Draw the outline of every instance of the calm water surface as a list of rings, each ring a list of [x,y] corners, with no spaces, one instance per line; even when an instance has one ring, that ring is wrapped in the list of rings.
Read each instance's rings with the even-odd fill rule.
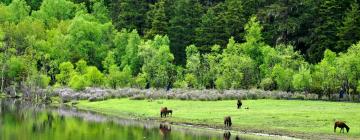
[[[50,108],[43,105],[36,105],[18,100],[2,99],[0,102],[0,140],[227,140],[228,138],[223,136],[225,132],[217,130],[205,129],[196,129],[192,127],[186,126],[171,125],[167,123],[162,123],[150,121],[128,120],[111,117],[89,112],[79,111],[73,108],[68,107]],[[235,140],[235,137],[238,136],[242,139],[286,139],[283,137],[269,137],[241,134],[236,134],[233,132],[230,137],[231,140]]]

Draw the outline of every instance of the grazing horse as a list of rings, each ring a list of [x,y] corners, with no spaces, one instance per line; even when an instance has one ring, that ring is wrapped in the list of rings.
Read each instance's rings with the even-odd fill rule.
[[[230,116],[226,116],[225,118],[224,116],[224,123],[225,127],[231,127],[232,123],[231,118]]]
[[[238,99],[237,102],[237,109],[240,109],[242,105],[242,103],[240,99]]]
[[[168,113],[167,107],[163,107],[165,108],[161,108],[160,113],[161,119],[164,115],[165,118]]]
[[[173,112],[172,110],[167,110],[166,116],[167,115],[171,114],[171,117]]]
[[[348,127],[345,123],[345,122],[340,121],[336,121],[334,125],[334,132],[336,132],[336,128],[338,127],[341,128],[340,132],[341,134],[341,130],[344,134],[344,128],[346,128],[347,134],[349,132],[350,128],[351,127]]]
[[[225,132],[223,135],[223,139],[226,140],[230,140],[231,134],[229,131]]]

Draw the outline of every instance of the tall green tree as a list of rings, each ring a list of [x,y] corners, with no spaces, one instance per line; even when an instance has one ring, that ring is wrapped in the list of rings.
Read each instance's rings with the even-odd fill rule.
[[[173,73],[174,69],[173,60],[174,62],[174,56],[171,54],[169,44],[169,40],[167,36],[156,36],[153,41],[151,40],[148,41],[140,46],[140,54],[139,54],[143,62],[143,64],[141,70],[142,74],[146,75],[146,80],[150,83],[151,87],[159,88],[163,88],[167,86],[173,82],[173,76],[175,76],[175,73]]]
[[[146,24],[146,13],[148,9],[148,6],[146,2],[142,0],[141,1],[127,0],[118,0],[120,1],[116,2],[113,8],[117,8],[120,10],[114,15],[113,19],[115,27],[120,30],[124,28],[127,29],[131,30],[136,29],[139,33],[139,34],[143,35],[147,25]]]
[[[166,35],[168,32],[169,20],[165,9],[166,3],[167,0],[160,0],[153,5],[149,6],[151,10],[147,12],[147,17],[150,23],[151,27],[149,30],[149,31],[146,32],[145,37],[149,39],[153,38],[156,35]]]
[[[198,26],[199,28],[200,18],[203,12],[202,6],[199,2],[198,0],[179,0],[175,2],[174,13],[174,14],[170,20],[169,34],[168,34],[171,41],[170,48],[171,46],[171,52],[174,54],[175,58],[175,62],[178,64],[185,64],[185,60],[186,56],[185,50],[186,46],[187,46],[193,43],[195,38],[195,30]]]
[[[346,50],[353,44],[360,40],[360,14],[359,4],[355,2],[354,1],[351,5],[351,6],[347,12],[346,13],[341,26],[338,29],[339,31],[337,35],[339,38],[339,42],[338,40],[337,45],[336,50],[341,51],[341,52]]]

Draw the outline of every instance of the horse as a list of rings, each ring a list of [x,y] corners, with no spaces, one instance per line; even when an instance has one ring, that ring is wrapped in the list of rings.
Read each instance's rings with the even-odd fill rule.
[[[167,110],[167,114],[166,115],[172,114],[170,115],[172,116],[173,111],[171,110]]]
[[[231,118],[230,116],[226,116],[225,118],[224,116],[224,123],[225,127],[231,127],[232,123]]]
[[[229,131],[225,132],[223,135],[223,139],[226,140],[230,140],[231,134]]]
[[[240,99],[238,99],[237,102],[237,109],[240,109],[242,105],[242,103]]]
[[[348,127],[345,123],[345,122],[340,121],[336,121],[334,125],[334,132],[336,132],[336,128],[338,127],[341,128],[340,132],[341,134],[341,130],[344,134],[344,128],[346,128],[347,134],[349,132],[350,128],[351,127]]]
[[[167,107],[163,107],[165,108],[161,108],[160,113],[161,119],[163,116],[166,117],[168,113]]]
[[[240,140],[240,138],[241,137],[237,136],[236,135],[235,140]]]

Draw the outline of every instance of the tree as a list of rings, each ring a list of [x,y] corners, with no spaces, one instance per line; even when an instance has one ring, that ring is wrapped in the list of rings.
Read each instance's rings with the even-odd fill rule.
[[[96,0],[92,6],[92,12],[91,12],[97,20],[101,23],[105,23],[110,22],[109,12],[107,8],[104,4],[104,0],[97,0],[97,2]]]
[[[41,5],[39,10],[32,13],[32,16],[39,19],[43,20],[45,24],[49,27],[52,27],[59,23],[57,21],[70,19],[74,18],[76,13],[83,10],[82,8],[70,1],[66,0],[44,0]]]
[[[117,67],[115,63],[115,57],[114,52],[110,51],[109,51],[106,58],[102,61],[102,64],[105,71],[105,73],[109,73],[110,69],[111,66],[115,65]]]
[[[359,42],[358,44],[352,45],[348,50],[346,53],[341,53],[339,57],[336,59],[336,63],[333,65],[336,65],[337,72],[337,76],[342,83],[342,87],[349,95],[352,93],[356,93],[357,91],[357,84],[360,79],[359,80],[360,74],[360,60],[358,59],[357,59],[360,53],[360,47]]]
[[[195,38],[195,30],[198,26],[199,28],[200,18],[203,12],[201,4],[196,0],[180,0],[175,2],[174,9],[174,14],[170,20],[169,34],[171,51],[174,55],[176,64],[185,64],[186,53],[185,52],[186,46],[187,46],[193,43]]]
[[[296,90],[308,92],[310,88],[312,81],[310,70],[311,69],[304,67],[306,66],[302,66],[302,68],[301,66],[299,72],[294,74],[293,77],[292,85],[293,85]]]
[[[201,79],[202,74],[201,73],[203,72],[201,68],[201,65],[200,54],[197,49],[195,45],[191,45],[186,48],[186,54],[187,58],[186,65],[186,73],[185,80],[189,83],[187,84],[193,88],[198,88],[205,85],[199,85],[202,83],[198,83]]]
[[[320,4],[317,17],[314,22],[317,26],[313,29],[313,34],[311,35],[312,41],[308,43],[310,43],[311,44],[309,49],[307,53],[308,53],[309,59],[312,62],[316,62],[320,61],[323,56],[324,50],[329,49],[333,51],[336,51],[335,47],[336,45],[336,41],[338,40],[337,31],[337,27],[341,27],[341,22],[337,19],[342,19],[342,15],[344,10],[346,10],[344,5],[347,4],[341,0],[325,0],[320,2]]]
[[[122,70],[125,66],[129,66],[131,70],[131,73],[134,75],[138,74],[140,70],[140,59],[138,54],[139,52],[139,46],[141,42],[141,39],[139,35],[136,30],[133,30],[132,32],[128,34],[128,38],[126,47],[125,47],[123,55],[121,57],[121,63],[120,67]]]
[[[84,74],[86,80],[88,81],[90,87],[99,87],[104,85],[104,79],[105,81],[104,77],[105,78],[103,74],[94,66],[89,66],[86,71],[85,76]]]
[[[30,5],[29,7],[26,3],[26,1],[22,0],[14,0],[10,3],[12,4],[9,4],[8,8],[10,9],[12,16],[10,16],[10,21],[13,22],[17,23],[24,19],[24,18],[29,16],[30,10]]]
[[[56,75],[56,79],[58,84],[62,86],[68,85],[69,82],[71,78],[74,73],[74,67],[71,62],[65,62],[61,63],[59,67],[60,73]]]
[[[226,46],[227,40],[229,37],[230,39],[230,34],[227,33],[224,26],[225,21],[224,17],[225,5],[221,3],[213,7],[210,7],[205,14],[201,17],[201,21],[200,25],[196,29],[196,37],[195,39],[196,45],[200,47],[201,51],[207,52],[211,51],[211,46],[216,44],[222,46],[222,47]]]
[[[166,7],[166,1],[168,0],[160,0],[153,5],[149,6],[151,10],[147,12],[147,17],[151,25],[151,28],[146,32],[145,37],[146,38],[150,39],[152,38],[156,35],[165,35],[169,32],[168,31],[169,20],[166,14],[165,5]]]
[[[338,28],[339,31],[337,35],[339,38],[339,40],[337,44],[336,50],[341,51],[341,52],[346,50],[353,44],[360,40],[360,17],[359,12],[360,14],[359,4],[358,4],[354,2],[354,3],[351,4],[351,8],[346,12],[342,24],[343,25]]]
[[[89,19],[88,15],[79,15],[74,18],[69,26],[68,31],[69,29],[69,34],[65,38],[65,44],[67,49],[69,49],[71,59],[72,63],[82,59],[86,60],[90,64],[88,65],[93,65],[101,69],[102,65],[101,63],[107,55],[107,51],[110,47],[112,43],[113,28],[111,23],[107,23],[103,24],[93,21]]]
[[[150,84],[152,87],[156,87],[156,88],[168,86],[175,81],[173,81],[174,72],[173,74],[174,68],[173,64],[174,58],[175,57],[171,54],[169,46],[169,40],[167,36],[155,36],[154,41],[150,40],[140,46],[140,52],[139,54],[143,63],[141,70],[143,75],[144,73],[147,77],[147,80]]]
[[[330,94],[334,92],[338,87],[339,86],[338,81],[336,78],[336,69],[334,65],[335,65],[336,54],[333,52],[329,50],[326,50],[324,54],[324,58],[321,62],[316,65],[315,66],[315,70],[312,75],[313,81],[312,88],[317,89],[319,89],[323,92],[318,94],[322,95],[326,95],[330,96]]]
[[[272,76],[276,84],[278,89],[285,91],[291,91],[292,87],[293,75],[293,70],[282,66],[278,64],[276,64],[273,69],[272,74]]]
[[[146,26],[145,17],[148,7],[148,6],[145,1],[141,0],[142,1],[124,0],[119,0],[117,4],[116,2],[113,8],[116,8],[120,10],[114,15],[113,19],[115,27],[119,30],[123,29],[127,29],[131,30],[135,29],[142,35],[144,35],[144,31]]]

